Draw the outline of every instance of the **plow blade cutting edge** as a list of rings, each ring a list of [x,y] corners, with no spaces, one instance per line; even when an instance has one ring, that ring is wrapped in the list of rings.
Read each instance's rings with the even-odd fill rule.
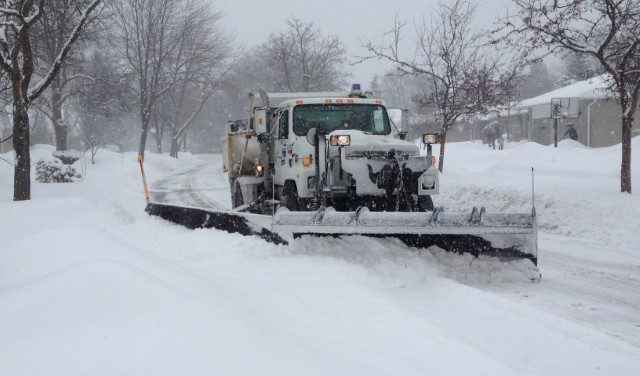
[[[214,228],[232,233],[255,236],[276,244],[286,244],[290,241],[303,236],[337,236],[358,235],[381,238],[397,238],[409,246],[417,248],[425,248],[436,246],[447,251],[461,254],[466,253],[476,256],[485,255],[495,257],[503,261],[527,259],[537,266],[537,223],[534,209],[531,214],[491,214],[475,208],[469,213],[448,213],[440,209],[430,212],[371,212],[366,208],[361,208],[355,212],[337,212],[332,208],[322,209],[312,212],[293,212],[281,207],[274,216],[255,214],[224,210],[216,210],[161,204],[149,203],[146,209],[148,213],[184,226],[191,229],[202,228]]]
[[[409,246],[418,248],[439,247],[447,251],[461,254],[468,253],[475,256],[484,255],[492,256],[504,261],[520,259],[528,259],[537,266],[537,222],[534,210],[531,214],[490,214],[481,209],[474,208],[471,213],[447,213],[438,208],[432,212],[370,212],[367,208],[362,208],[355,212],[336,212],[331,208],[314,212],[291,212],[285,209],[278,210],[273,221],[272,229],[284,238],[296,238],[307,235],[322,236],[360,235],[374,237],[390,237],[397,238]]]

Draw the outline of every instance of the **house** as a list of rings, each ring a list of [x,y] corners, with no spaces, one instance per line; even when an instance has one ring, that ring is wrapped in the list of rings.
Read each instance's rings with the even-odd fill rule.
[[[546,145],[553,144],[553,131],[552,107],[561,103],[559,112],[562,116],[558,121],[558,131],[560,141],[568,124],[573,125],[578,132],[580,142],[587,146],[594,147],[610,146],[621,142],[621,110],[613,93],[608,90],[608,82],[606,74],[566,86],[541,95],[536,97],[524,100],[516,105],[517,110],[526,112],[526,126],[529,140]],[[640,134],[640,110],[636,110],[637,115],[633,127],[634,135]]]
[[[580,143],[592,147],[610,146],[621,142],[621,110],[613,93],[608,90],[607,75],[602,75],[566,86],[535,97],[516,102],[508,109],[495,110],[488,115],[475,117],[458,121],[447,133],[447,141],[464,141],[482,139],[481,130],[488,122],[497,121],[501,124],[504,134],[514,141],[526,139],[546,145],[553,144],[553,131],[552,107],[560,103],[559,112],[562,116],[558,121],[558,136],[561,141],[569,123],[577,129]],[[636,116],[631,136],[640,135],[640,106],[636,111]],[[433,122],[421,122],[420,129],[439,130],[440,126]]]

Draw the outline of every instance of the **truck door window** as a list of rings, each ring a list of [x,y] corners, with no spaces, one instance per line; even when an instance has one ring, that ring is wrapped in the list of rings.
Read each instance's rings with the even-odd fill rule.
[[[385,128],[384,114],[382,109],[381,108],[377,108],[377,109],[373,111],[373,121],[374,129],[373,133],[376,134],[381,134],[384,132]]]
[[[278,124],[278,137],[279,139],[283,139],[288,138],[288,111],[283,111],[280,117]]]

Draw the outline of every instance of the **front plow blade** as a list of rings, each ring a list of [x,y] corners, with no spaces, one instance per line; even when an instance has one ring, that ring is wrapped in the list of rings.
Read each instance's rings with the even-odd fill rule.
[[[242,213],[222,210],[213,210],[154,203],[148,203],[145,210],[148,214],[160,217],[164,219],[186,227],[190,229],[205,228],[213,228],[233,233],[238,233],[246,236],[253,235],[258,236],[267,241],[277,244],[286,244],[288,243],[277,234],[271,231],[260,223],[271,223],[271,217],[259,215]]]
[[[492,256],[504,261],[523,259],[529,259],[537,266],[537,223],[535,213],[529,214],[490,214],[476,208],[470,213],[445,213],[441,209],[433,212],[371,212],[364,207],[355,212],[337,212],[330,208],[312,212],[291,212],[285,209],[279,209],[274,219],[272,230],[287,238],[296,238],[307,235],[324,236],[361,235],[375,237],[395,237],[412,247],[421,248],[436,246],[450,252]]]

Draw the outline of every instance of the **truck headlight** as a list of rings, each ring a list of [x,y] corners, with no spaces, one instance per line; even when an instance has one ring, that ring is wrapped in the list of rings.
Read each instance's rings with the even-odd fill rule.
[[[422,139],[424,144],[433,144],[438,143],[439,139],[439,135],[435,134],[423,134],[423,138]]]
[[[331,135],[330,138],[330,144],[333,146],[349,146],[350,144],[350,135]]]
[[[262,176],[263,172],[264,172],[264,166],[260,165],[262,164],[257,164],[255,167],[256,174],[258,177]]]

